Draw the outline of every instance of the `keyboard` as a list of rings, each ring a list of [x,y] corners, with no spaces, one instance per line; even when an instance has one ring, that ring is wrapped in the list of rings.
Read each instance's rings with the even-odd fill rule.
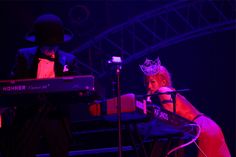
[[[54,93],[63,92],[80,91],[84,90],[89,91],[94,91],[94,76],[90,75],[82,75],[78,76],[62,77],[43,79],[26,79],[12,80],[8,80],[0,81],[0,94],[1,96],[6,95],[27,94],[44,93]]]

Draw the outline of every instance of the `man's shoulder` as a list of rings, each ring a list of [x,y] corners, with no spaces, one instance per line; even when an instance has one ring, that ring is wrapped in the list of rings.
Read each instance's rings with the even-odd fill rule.
[[[74,58],[76,57],[72,54],[68,52],[61,50],[58,51],[59,56],[64,56],[68,58]]]
[[[28,47],[26,48],[20,48],[18,51],[18,53],[26,55],[33,54],[35,54],[37,51],[38,47]]]

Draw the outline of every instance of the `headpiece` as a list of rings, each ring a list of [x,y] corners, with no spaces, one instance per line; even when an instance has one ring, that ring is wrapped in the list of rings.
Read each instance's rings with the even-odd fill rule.
[[[146,58],[146,59],[143,65],[139,65],[141,69],[146,76],[148,76],[156,74],[160,71],[161,63],[159,57],[157,59],[153,61],[154,60],[150,60]]]

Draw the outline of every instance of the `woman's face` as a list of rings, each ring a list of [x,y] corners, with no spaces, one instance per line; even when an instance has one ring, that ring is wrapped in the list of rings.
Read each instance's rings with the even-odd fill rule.
[[[147,79],[147,84],[148,92],[149,94],[153,94],[155,92],[161,87],[163,86],[162,82],[161,82],[159,78],[158,80],[158,76],[149,76]]]

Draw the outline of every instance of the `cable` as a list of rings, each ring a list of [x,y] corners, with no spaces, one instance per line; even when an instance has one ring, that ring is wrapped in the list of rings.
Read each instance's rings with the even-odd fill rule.
[[[196,138],[194,138],[190,141],[186,143],[176,147],[172,149],[167,153],[166,157],[167,157],[173,152],[177,150],[185,147],[191,144],[197,140],[200,134],[201,130],[200,126],[196,124],[187,124],[193,126],[197,126],[198,130],[197,135],[194,137]]]
[[[172,149],[167,153],[166,157],[168,157],[172,152],[177,151],[177,150],[185,147],[193,143],[195,143],[195,144],[203,155],[206,157],[208,156],[203,152],[203,151],[198,145],[196,142],[196,141],[200,135],[201,129],[199,125],[197,124],[187,124],[187,126],[195,126],[199,129],[198,130],[197,135],[190,141],[186,143],[176,147]],[[160,110],[159,107],[160,106],[155,105],[151,104],[153,105],[148,104],[150,105],[147,105],[147,107],[152,107],[158,109],[156,110]],[[149,109],[148,112],[150,112]],[[190,127],[192,128],[194,127]]]
[[[204,152],[194,140],[194,143],[200,151],[205,157],[207,157],[207,156]]]

